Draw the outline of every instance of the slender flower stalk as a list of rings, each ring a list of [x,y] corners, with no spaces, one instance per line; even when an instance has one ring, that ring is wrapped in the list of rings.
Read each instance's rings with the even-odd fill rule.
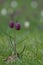
[[[14,30],[14,55],[18,54],[17,53],[16,48],[16,30]]]

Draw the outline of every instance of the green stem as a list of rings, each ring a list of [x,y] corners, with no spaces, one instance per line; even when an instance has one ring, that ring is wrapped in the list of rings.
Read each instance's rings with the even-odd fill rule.
[[[16,30],[13,32],[15,32],[14,37],[14,55],[18,54],[17,53],[16,48]]]

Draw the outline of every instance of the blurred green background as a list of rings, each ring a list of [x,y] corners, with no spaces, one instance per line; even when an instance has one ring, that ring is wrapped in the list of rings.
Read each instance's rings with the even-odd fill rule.
[[[15,7],[11,7],[11,4],[12,0],[0,0],[0,65],[43,65],[43,0],[15,0],[18,4],[17,3],[17,8],[14,4]],[[26,48],[23,54],[23,57],[20,59],[14,62],[11,62],[7,63],[6,61],[6,64],[3,60],[3,58],[6,58],[9,54],[10,56],[13,50],[11,47],[11,44],[9,42],[9,36],[7,34],[11,35],[12,37],[12,38],[15,36],[15,32],[14,28],[13,30],[9,28],[9,23],[11,20],[10,16],[11,12],[14,12],[12,11],[16,11],[16,17],[15,14],[13,19],[15,23],[16,21],[16,20],[21,23],[22,27],[22,29],[18,31],[16,29],[16,36],[17,50],[19,53],[22,49],[24,44],[25,46],[26,44]],[[25,27],[23,26],[25,21],[29,21],[30,23],[30,27],[27,29],[23,28]],[[3,15],[2,16],[1,11],[4,7],[7,11],[7,15]],[[35,1],[36,3],[35,5],[34,2],[31,6],[31,3]],[[11,38],[12,42],[13,43],[14,43],[14,39],[12,39]]]

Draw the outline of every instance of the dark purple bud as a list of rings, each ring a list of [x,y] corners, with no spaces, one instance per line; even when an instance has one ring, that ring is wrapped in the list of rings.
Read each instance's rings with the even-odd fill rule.
[[[20,23],[16,23],[15,28],[17,29],[15,30],[20,30],[21,28],[21,27]]]
[[[13,21],[9,23],[9,27],[12,28],[14,28],[14,22]]]

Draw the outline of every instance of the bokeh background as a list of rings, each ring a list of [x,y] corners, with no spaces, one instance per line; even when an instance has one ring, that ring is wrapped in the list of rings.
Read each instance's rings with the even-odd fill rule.
[[[0,0],[0,65],[43,65],[43,0]],[[13,12],[14,12],[13,19],[14,22],[16,22],[16,20],[20,23],[21,23],[22,28],[20,29],[22,30],[17,31],[16,29],[16,36],[17,50],[19,53],[22,49],[24,44],[26,47],[26,48],[24,52],[23,53],[23,57],[22,58],[17,60],[18,61],[13,62],[13,61],[8,63],[7,61],[6,64],[3,60],[3,58],[6,58],[9,54],[10,56],[13,50],[14,49],[10,46],[13,46],[9,43],[10,39],[9,41],[9,34],[12,38],[11,37],[12,43],[13,45],[14,43],[14,39],[13,39],[15,35],[15,30],[14,29],[10,29],[9,26],[9,22],[11,21],[11,17]],[[29,27],[26,29],[24,25],[27,20],[29,23]]]

